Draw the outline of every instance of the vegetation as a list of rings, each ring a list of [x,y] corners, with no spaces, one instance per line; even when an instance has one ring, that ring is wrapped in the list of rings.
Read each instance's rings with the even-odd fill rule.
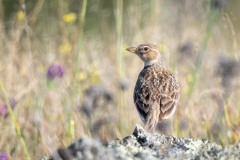
[[[0,3],[0,128],[0,154],[6,156],[10,159],[35,159],[44,155],[48,155],[58,147],[65,146],[83,136],[99,138],[104,141],[123,137],[130,134],[136,123],[141,123],[133,103],[132,95],[137,76],[143,65],[137,57],[127,52],[125,48],[148,42],[158,45],[169,67],[176,75],[181,87],[180,99],[176,113],[173,119],[174,135],[180,137],[195,137],[208,139],[223,144],[230,144],[239,143],[240,125],[239,54],[239,49],[238,43],[240,36],[237,31],[240,26],[238,12],[240,2],[233,0],[204,0],[200,1],[188,0],[130,0],[103,0],[99,1],[89,0],[48,1],[40,0],[19,1],[3,0]]]

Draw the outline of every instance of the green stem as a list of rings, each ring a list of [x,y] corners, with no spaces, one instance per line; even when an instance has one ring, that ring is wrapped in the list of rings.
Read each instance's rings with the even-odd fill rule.
[[[211,36],[212,32],[212,28],[218,16],[219,12],[219,10],[215,9],[211,9],[210,15],[208,21],[206,31],[204,37],[204,38],[200,47],[200,48],[196,62],[196,67],[193,69],[192,74],[192,79],[189,83],[188,97],[190,97],[193,91],[195,85],[197,81],[198,77],[200,71],[202,66],[202,62],[205,55],[205,51],[207,47],[207,45]]]
[[[122,68],[123,64],[122,66],[122,56],[121,52],[122,42],[122,22],[123,6],[123,1],[121,0],[117,0],[116,13],[115,15],[116,25],[117,42],[117,52],[116,50],[117,56],[117,64],[118,70],[120,77],[123,75],[122,70],[123,72]]]
[[[82,53],[79,52],[81,51],[83,44],[83,34],[85,19],[87,4],[87,0],[83,0],[81,11],[80,16],[80,21],[79,28],[80,26],[79,35],[79,42],[76,54],[78,55],[77,58],[78,56],[77,62],[77,66],[81,65],[80,64],[81,59],[82,57],[81,58]]]
[[[231,123],[232,124],[230,120],[229,114],[227,108],[229,100],[229,98],[225,100],[224,101],[224,116],[226,124],[228,128],[231,128],[232,127]]]
[[[121,52],[122,42],[122,23],[123,5],[123,0],[117,0],[116,3],[115,19],[116,27],[117,44],[116,49],[116,56],[117,64],[118,78],[122,78],[123,74],[123,71],[122,66],[123,68],[122,61],[122,56]],[[123,94],[121,90],[119,88],[118,91],[118,95],[119,99],[117,109],[119,117],[123,116],[121,110],[123,106],[124,108],[123,101]],[[119,130],[123,130],[122,129],[124,125],[122,125],[121,121],[117,121],[119,122],[118,125]]]
[[[22,9],[24,13],[24,28],[26,32],[27,48],[28,46],[29,56],[29,66],[30,64],[29,69],[32,76],[33,76],[34,73],[32,67],[33,69],[32,65],[33,67],[33,58],[31,44],[30,34],[29,29],[27,16],[26,11],[26,7],[25,0],[19,0],[20,6]]]
[[[0,91],[2,92],[4,100],[7,106],[8,111],[12,121],[16,130],[17,135],[23,148],[24,152],[25,155],[27,160],[31,160],[30,156],[28,152],[28,150],[26,146],[25,142],[20,129],[19,124],[10,105],[8,100],[3,84],[1,79],[0,82]]]

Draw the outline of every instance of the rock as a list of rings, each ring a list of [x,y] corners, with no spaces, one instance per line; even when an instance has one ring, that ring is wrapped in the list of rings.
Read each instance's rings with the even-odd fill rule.
[[[105,145],[101,144],[99,141],[88,138],[83,138],[72,144],[66,148],[59,149],[54,153],[52,155],[50,159],[53,160],[102,160],[100,159],[109,160],[150,160],[155,160],[159,159],[166,160],[170,160],[174,159],[181,160],[193,159],[195,160],[214,159],[229,160],[240,159],[240,144],[227,146],[224,147],[215,143],[211,143],[206,140],[200,139],[180,138],[158,134],[156,133],[152,134],[147,132],[139,125],[137,125],[134,130],[133,134],[124,138],[121,140],[115,140]]]

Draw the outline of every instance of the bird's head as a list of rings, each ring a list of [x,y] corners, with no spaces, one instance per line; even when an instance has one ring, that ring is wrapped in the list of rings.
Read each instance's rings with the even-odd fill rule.
[[[156,45],[150,44],[142,44],[137,47],[130,47],[126,49],[128,51],[132,53],[133,53],[137,54],[140,58],[140,59],[144,61],[144,66],[148,66],[158,62],[162,60],[161,55],[159,49]]]

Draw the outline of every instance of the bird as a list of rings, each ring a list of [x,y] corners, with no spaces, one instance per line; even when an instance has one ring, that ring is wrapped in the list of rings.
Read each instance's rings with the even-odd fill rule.
[[[144,63],[144,67],[139,74],[136,83],[133,96],[134,103],[142,121],[143,121],[145,125],[145,129],[151,133],[155,131],[157,124],[162,122],[163,120],[168,119],[173,115],[176,109],[179,98],[179,94],[180,88],[179,84],[176,79],[175,75],[170,71],[168,70],[163,57],[162,56],[159,49],[156,45],[152,44],[142,44],[137,47],[130,47],[126,49],[128,51],[137,55]]]

